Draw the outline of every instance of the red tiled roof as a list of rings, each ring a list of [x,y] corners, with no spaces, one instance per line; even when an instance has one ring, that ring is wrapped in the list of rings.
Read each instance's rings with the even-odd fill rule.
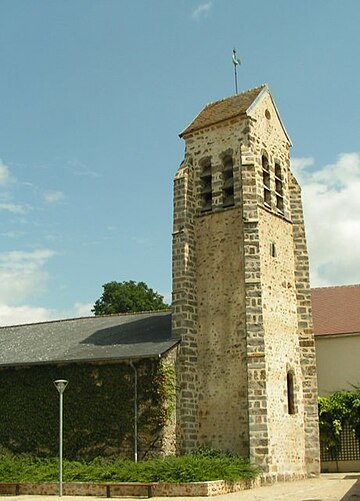
[[[256,88],[248,90],[230,97],[208,104],[180,134],[180,137],[195,130],[212,125],[245,113],[262,91],[267,88],[267,84],[263,84]]]
[[[360,333],[360,285],[350,285],[348,286],[343,286],[316,288],[311,290],[314,331],[315,336],[356,333]]]

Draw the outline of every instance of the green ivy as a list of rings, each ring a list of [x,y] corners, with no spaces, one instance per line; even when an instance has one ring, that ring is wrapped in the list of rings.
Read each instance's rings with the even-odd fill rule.
[[[319,412],[320,440],[333,459],[337,460],[340,451],[341,443],[341,433],[345,424],[347,422],[355,436],[360,442],[360,388],[354,388],[354,391],[338,391],[327,397],[319,397]]]
[[[160,427],[164,426],[168,423],[172,416],[175,408],[176,400],[176,375],[174,366],[164,361],[158,364],[158,369],[154,379],[155,384],[157,388],[157,393],[158,401],[161,402],[160,411],[158,418]]]
[[[114,456],[122,454],[132,458],[133,448],[134,418],[134,371],[127,363],[112,364],[72,364],[60,366],[35,366],[28,368],[10,368],[0,370],[0,399],[2,410],[2,416],[0,422],[0,446],[16,454],[26,453],[42,457],[56,456],[58,452],[59,420],[59,395],[52,381],[58,379],[67,379],[69,383],[64,394],[64,457],[71,459],[82,459],[89,460],[99,455]],[[139,439],[138,447],[140,455],[147,453],[156,443],[153,438],[158,436],[168,417],[167,398],[167,389],[161,387],[167,380],[165,365],[161,360],[144,360],[136,364],[138,375],[138,391],[139,413],[138,419]]]

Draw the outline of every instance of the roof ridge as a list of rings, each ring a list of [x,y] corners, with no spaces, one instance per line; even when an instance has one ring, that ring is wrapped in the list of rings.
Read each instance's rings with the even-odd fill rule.
[[[329,286],[313,287],[312,286],[311,291],[329,289],[335,289],[357,287],[355,288],[360,287],[360,284],[350,284],[346,285],[335,285]]]
[[[251,89],[245,90],[240,93],[231,95],[209,103],[205,105],[202,109],[188,125],[180,132],[179,136],[182,138],[187,134],[233,118],[245,114],[249,108],[259,96],[266,91],[270,92],[268,86],[266,83]]]
[[[225,101],[232,98],[235,98],[242,95],[252,92],[262,89],[269,89],[268,85],[266,82],[255,87],[242,91],[242,92],[221,98],[215,101],[209,102],[209,103],[205,105],[205,107]]]
[[[81,320],[99,318],[119,317],[124,316],[138,315],[151,313],[168,312],[172,312],[171,308],[165,308],[167,309],[154,310],[150,310],[135,312],[130,312],[118,313],[102,315],[91,315],[78,317],[74,317],[62,319],[56,319],[44,321],[26,323],[0,326],[0,330],[5,329],[17,327],[31,326],[48,324],[63,323],[72,321],[77,320]]]

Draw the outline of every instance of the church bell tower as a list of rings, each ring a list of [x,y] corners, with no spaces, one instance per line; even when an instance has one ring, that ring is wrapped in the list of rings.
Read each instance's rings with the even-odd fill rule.
[[[319,455],[315,348],[312,326],[308,264],[300,188],[290,169],[289,152],[291,144],[267,85],[262,86],[207,105],[180,135],[185,142],[185,156],[174,179],[173,263],[173,335],[181,338],[177,363],[177,446],[180,453],[204,446],[232,451],[247,457],[261,468],[265,475],[281,478],[285,475],[299,478],[310,473],[319,474]]]

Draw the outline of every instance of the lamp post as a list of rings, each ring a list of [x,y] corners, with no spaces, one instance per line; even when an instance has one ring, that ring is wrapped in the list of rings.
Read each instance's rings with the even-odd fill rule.
[[[54,381],[54,384],[57,389],[59,393],[60,398],[59,417],[59,496],[62,496],[62,480],[63,446],[63,394],[69,381],[62,379]]]

